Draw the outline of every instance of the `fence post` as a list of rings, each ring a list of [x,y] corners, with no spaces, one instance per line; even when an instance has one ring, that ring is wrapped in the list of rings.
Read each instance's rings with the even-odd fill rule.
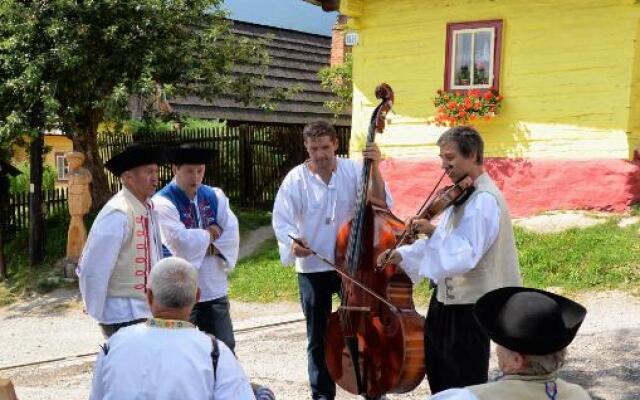
[[[240,186],[241,192],[241,206],[252,206],[255,200],[254,186],[253,160],[252,137],[252,130],[248,125],[244,124],[239,127],[240,151],[240,176],[242,181]]]

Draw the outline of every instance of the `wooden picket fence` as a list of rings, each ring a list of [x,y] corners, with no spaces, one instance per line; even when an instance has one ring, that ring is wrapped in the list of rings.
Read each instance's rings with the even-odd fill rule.
[[[122,150],[130,143],[137,142],[169,147],[188,142],[215,151],[217,155],[213,165],[207,166],[204,183],[222,188],[233,204],[243,207],[258,209],[271,209],[280,183],[287,172],[307,158],[307,154],[303,144],[302,125],[277,125],[250,124],[234,127],[223,127],[146,133],[133,135],[129,133],[101,134],[98,139],[99,149],[103,160],[107,160]],[[11,195],[5,205],[0,204],[0,228],[7,234],[28,228],[29,223],[29,193],[25,192]],[[44,207],[45,217],[67,211],[67,189],[59,189],[47,190],[44,194]],[[339,139],[338,156],[347,157],[349,149],[350,127],[337,128]],[[159,170],[160,186],[167,184],[172,178],[170,166],[164,163]],[[107,171],[111,191],[115,193],[120,187],[120,181]]]
[[[20,192],[9,195],[8,201],[0,202],[0,228],[6,233],[14,233],[17,231],[28,228],[29,224],[29,192]],[[54,188],[43,192],[43,210],[45,218],[62,213],[66,213],[68,208],[67,204],[68,192],[68,188]]]
[[[288,171],[308,157],[303,144],[302,125],[276,125],[248,124],[235,127],[223,127],[200,129],[187,129],[176,131],[157,132],[133,135],[129,134],[103,135],[99,137],[99,146],[103,161],[108,159],[134,141],[166,147],[176,146],[185,143],[191,143],[215,151],[217,155],[213,165],[207,166],[204,183],[222,188],[232,203],[245,207],[259,209],[267,209],[271,208],[280,183]],[[337,155],[347,157],[350,135],[350,127],[337,128],[340,144]],[[166,164],[160,166],[159,175],[161,187],[172,179],[170,166]],[[114,191],[119,189],[119,180],[114,176],[108,173],[110,186]]]

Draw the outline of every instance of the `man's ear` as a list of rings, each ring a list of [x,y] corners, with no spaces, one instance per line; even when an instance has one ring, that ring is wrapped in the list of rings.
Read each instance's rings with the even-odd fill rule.
[[[196,293],[196,302],[197,304],[200,300],[201,296],[201,291],[199,287],[198,286]]]
[[[149,307],[151,308],[154,299],[153,298],[153,294],[151,289],[149,288],[148,287],[146,293],[146,297]]]
[[[178,170],[178,166],[174,164],[171,165],[172,174],[175,175],[176,175],[176,174]]]
[[[513,352],[513,360],[517,370],[522,370],[525,368],[526,362],[526,356],[518,352]]]

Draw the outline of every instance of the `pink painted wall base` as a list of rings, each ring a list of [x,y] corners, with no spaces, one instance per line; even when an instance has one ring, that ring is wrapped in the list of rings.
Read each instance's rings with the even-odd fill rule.
[[[531,215],[550,210],[570,210],[581,209],[618,212],[624,211],[632,204],[640,202],[640,163],[617,159],[593,160],[551,160],[491,158],[485,161],[485,169],[505,194],[512,216],[518,217]],[[394,198],[393,212],[402,218],[414,215],[443,172],[439,160],[395,159],[387,159],[381,163],[381,170]],[[447,186],[451,182],[445,177],[442,184]]]

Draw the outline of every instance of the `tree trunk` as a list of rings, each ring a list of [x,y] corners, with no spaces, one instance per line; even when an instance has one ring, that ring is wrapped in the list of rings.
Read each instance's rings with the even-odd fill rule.
[[[92,174],[92,206],[95,210],[101,208],[109,199],[112,195],[109,185],[103,162],[98,151],[97,136],[97,129],[90,129],[86,131],[79,132],[71,137],[75,151],[79,151],[84,153],[86,158],[84,165]]]
[[[44,139],[42,132],[39,131],[37,137],[33,138],[30,145],[30,157],[29,218],[29,252],[30,266],[33,267],[40,265],[44,258],[44,221],[42,209],[43,209],[43,189],[42,185],[43,175],[43,167],[42,162]]]
[[[4,250],[4,234],[5,224],[8,228],[9,215],[8,211],[9,195],[9,180],[7,176],[0,175],[0,282],[4,280],[8,277],[6,260]]]

